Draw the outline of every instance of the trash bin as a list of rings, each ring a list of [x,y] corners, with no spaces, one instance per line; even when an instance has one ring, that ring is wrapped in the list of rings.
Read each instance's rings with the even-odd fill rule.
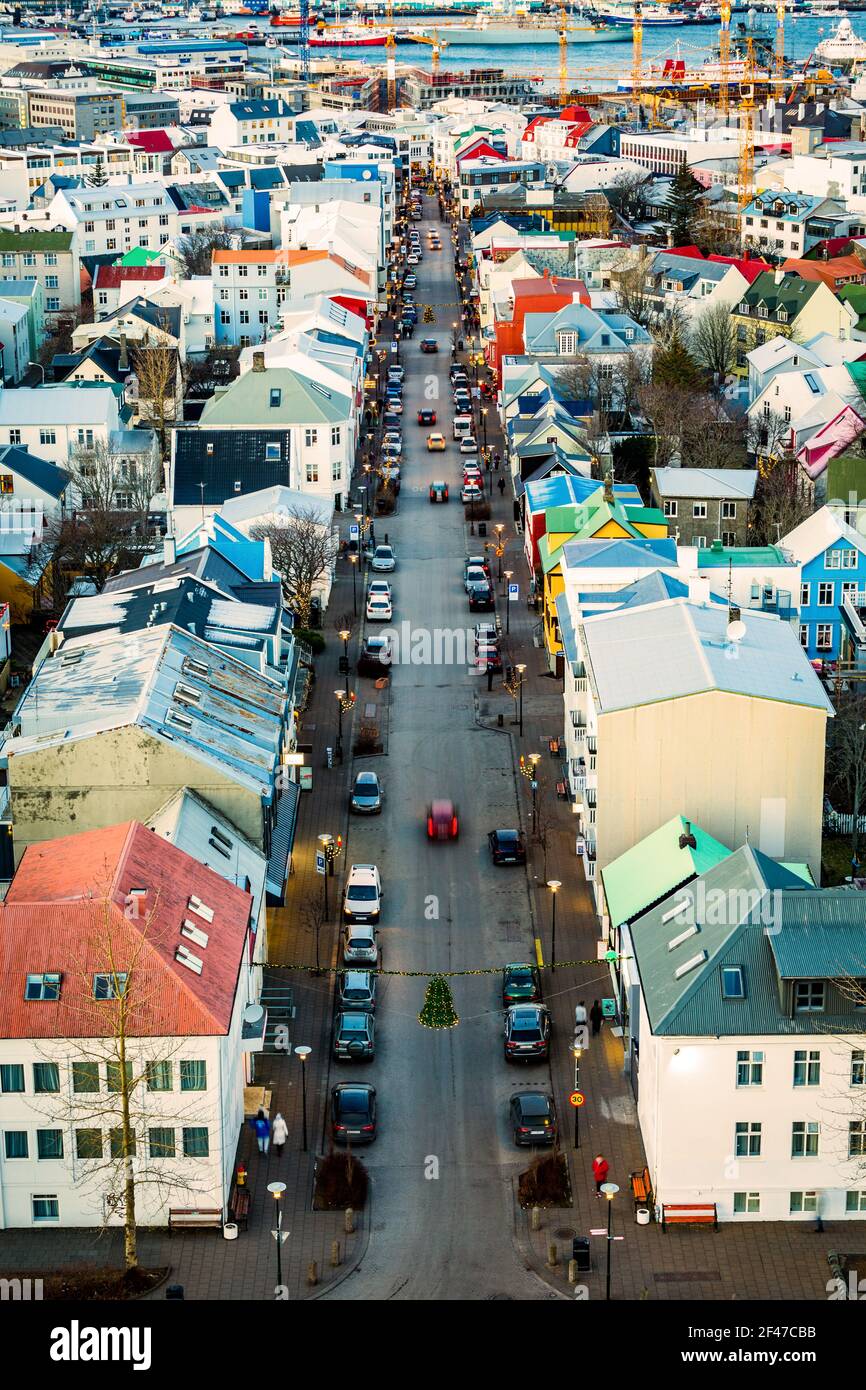
[[[230,1222],[225,1222],[223,1226],[223,1236],[225,1240],[236,1240],[238,1237],[238,1227],[236,1223]]]
[[[577,1272],[589,1272],[591,1268],[590,1241],[589,1237],[574,1236],[572,1242],[572,1257],[576,1263]]]
[[[637,1225],[645,1226],[650,1224],[650,1210],[646,1207],[638,1207],[635,1216]]]
[[[478,536],[487,536],[487,525],[486,521],[478,521]]]
[[[180,1301],[185,1299],[184,1286],[177,1284],[171,1284],[166,1287],[165,1296],[166,1300]]]

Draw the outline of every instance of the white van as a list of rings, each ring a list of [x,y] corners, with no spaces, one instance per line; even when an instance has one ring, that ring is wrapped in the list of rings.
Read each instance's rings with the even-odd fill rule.
[[[453,436],[454,440],[460,440],[466,437],[471,437],[473,429],[473,416],[466,414],[459,414],[454,417],[453,426]]]

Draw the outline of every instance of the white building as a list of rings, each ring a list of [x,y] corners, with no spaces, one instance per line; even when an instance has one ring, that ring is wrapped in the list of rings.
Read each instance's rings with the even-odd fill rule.
[[[61,385],[0,391],[0,444],[25,445],[35,455],[64,468],[76,450],[109,444],[109,436],[120,428],[120,407],[122,401],[111,387],[80,387]]]

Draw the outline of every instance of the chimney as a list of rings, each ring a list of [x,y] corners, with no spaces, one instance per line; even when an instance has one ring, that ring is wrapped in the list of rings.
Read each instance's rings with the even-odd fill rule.
[[[690,603],[701,604],[708,602],[710,589],[709,577],[696,572],[688,575],[688,599]]]
[[[784,269],[779,268],[774,271],[774,282],[777,286],[781,284],[784,278],[785,274]]]
[[[125,332],[121,332],[119,342],[119,353],[118,370],[126,373],[129,369],[129,360],[127,346],[127,341]]]
[[[176,537],[168,533],[164,539],[163,552],[163,560],[165,565],[173,565],[176,561]]]
[[[679,848],[684,849],[688,848],[697,849],[696,840],[692,832],[690,821],[686,820],[684,823],[684,831],[679,838]]]
[[[252,370],[255,372],[263,372],[266,370],[265,365],[265,355],[263,351],[256,351],[253,353],[252,366]]]

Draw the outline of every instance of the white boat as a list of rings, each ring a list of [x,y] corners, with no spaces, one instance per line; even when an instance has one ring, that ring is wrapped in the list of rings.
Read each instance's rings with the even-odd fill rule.
[[[443,23],[436,26],[436,33],[451,46],[473,47],[559,45],[561,25],[557,22],[544,24],[538,17],[518,17],[503,19],[491,14],[482,14],[470,23]],[[623,41],[622,29],[599,22],[593,23],[567,24],[568,46]],[[433,31],[421,30],[431,36]]]
[[[642,11],[642,19],[643,29],[683,25],[688,17],[684,11],[679,11],[666,5],[659,4]],[[634,27],[634,3],[613,3],[599,9],[598,16],[603,23],[624,27]]]
[[[641,91],[663,90],[667,91],[687,87],[717,87],[725,77],[732,87],[746,80],[746,60],[733,58],[724,66],[717,59],[690,67],[678,51],[675,57],[666,59],[663,64],[651,64],[643,70],[641,77]],[[617,84],[617,92],[628,92],[632,90],[633,80],[631,74],[621,77]],[[769,81],[770,74],[766,71],[753,69],[748,81]]]
[[[847,17],[847,11],[838,4],[838,0],[809,0],[808,7],[810,14],[815,17],[834,17],[838,18]]]
[[[838,65],[866,60],[866,41],[854,34],[850,20],[846,17],[841,20],[835,34],[819,43],[816,47],[814,53],[815,58],[833,65]]]

